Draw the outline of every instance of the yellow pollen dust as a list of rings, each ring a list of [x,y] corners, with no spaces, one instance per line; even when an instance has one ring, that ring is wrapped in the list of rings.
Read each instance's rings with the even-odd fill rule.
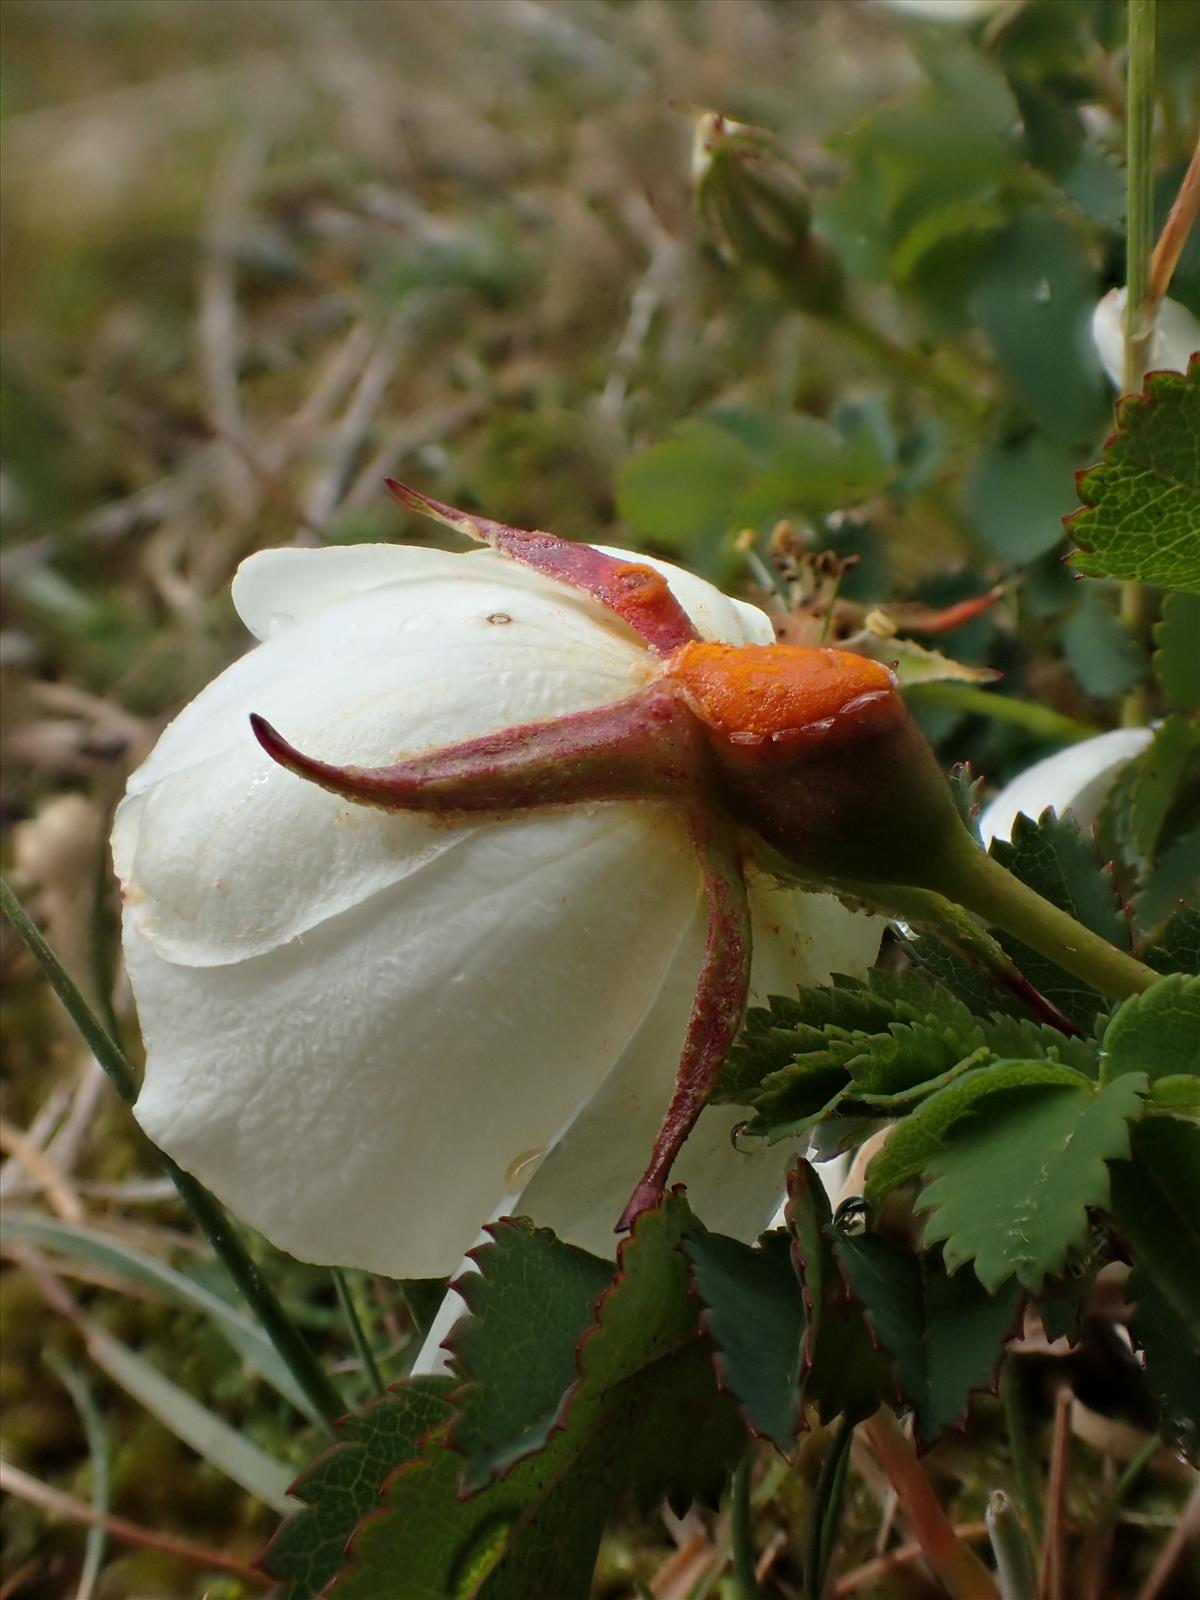
[[[716,643],[689,642],[673,655],[664,674],[681,685],[693,710],[710,728],[735,743],[759,743],[796,734],[834,719],[855,701],[891,701],[896,682],[887,667],[854,653],[828,648],[809,648],[781,645],[740,647]]]

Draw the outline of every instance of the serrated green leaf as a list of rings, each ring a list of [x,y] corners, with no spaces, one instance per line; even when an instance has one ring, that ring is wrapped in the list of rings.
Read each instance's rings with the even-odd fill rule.
[[[1153,862],[1169,816],[1180,802],[1196,796],[1200,780],[1200,721],[1183,715],[1172,715],[1157,729],[1151,747],[1137,760],[1131,799],[1131,827],[1135,848],[1143,859]]]
[[[897,1125],[866,1173],[866,1198],[874,1205],[901,1184],[926,1172],[933,1158],[942,1151],[950,1137],[986,1109],[990,1120],[999,1114],[994,1100],[1022,1092],[1022,1104],[1032,1103],[1033,1098],[1070,1091],[1084,1096],[1092,1087],[1087,1077],[1072,1068],[1045,1061],[1002,1061],[974,1069],[921,1104],[912,1114]]]
[[[683,1248],[691,1264],[693,1289],[704,1307],[702,1324],[716,1348],[720,1384],[734,1396],[752,1430],[785,1452],[792,1449],[800,1422],[803,1344],[806,1323],[803,1291],[791,1260],[792,1237],[783,1230],[764,1236],[756,1249],[733,1239],[698,1229],[684,1238]]]
[[[542,1447],[559,1417],[564,1397],[578,1379],[576,1360],[579,1337],[591,1324],[597,1299],[613,1280],[612,1264],[558,1240],[549,1230],[535,1228],[526,1218],[511,1218],[487,1226],[492,1240],[471,1252],[478,1271],[464,1273],[456,1285],[471,1315],[451,1335],[452,1366],[465,1387],[455,1397],[457,1414],[447,1436],[450,1446],[465,1458],[461,1483],[464,1493],[473,1494],[522,1457]]]
[[[996,1059],[1021,1060],[1047,1060],[1070,1066],[1092,1078],[1097,1076],[1098,1070],[1096,1045],[1087,1039],[1065,1035],[1057,1029],[1031,1019],[1003,1016],[994,1013],[983,1024],[984,1041]]]
[[[1063,641],[1067,663],[1079,684],[1087,694],[1100,699],[1120,696],[1141,681],[1145,673],[1143,656],[1125,624],[1112,607],[1093,588],[1088,588],[1064,627]]]
[[[806,1366],[811,1366],[822,1317],[828,1261],[827,1231],[832,1219],[829,1197],[812,1164],[808,1160],[798,1159],[787,1173],[785,1221],[792,1240],[791,1258],[801,1285],[806,1323],[804,1333],[804,1359]]]
[[[1129,929],[1109,871],[1101,862],[1094,840],[1069,818],[1057,818],[1049,811],[1036,823],[1021,815],[1016,819],[1011,842],[995,840],[989,853],[1024,883],[1117,948],[1130,949]],[[1000,939],[1024,975],[1078,1026],[1087,1032],[1103,1003],[1098,993],[1045,957],[1005,934]]]
[[[994,1291],[1012,1275],[1034,1292],[1048,1275],[1059,1272],[1068,1256],[1087,1237],[1087,1208],[1106,1206],[1109,1195],[1109,1162],[1128,1156],[1130,1121],[1141,1115],[1147,1082],[1143,1075],[1129,1073],[1094,1093],[1062,1087],[995,1111],[986,1121],[976,1120],[926,1162],[928,1181],[915,1206],[925,1217],[926,1242],[940,1243],[950,1272],[969,1261],[983,1286]]]
[[[1151,1081],[1166,1076],[1192,1073],[1200,1063],[1200,978],[1175,975],[1162,978],[1145,992],[1125,1000],[1111,1017],[1101,1038],[1100,1081],[1107,1084],[1125,1073],[1142,1073]]]
[[[828,987],[806,989],[793,999],[771,998],[768,1011],[752,1011],[723,1076],[718,1097],[750,1103],[757,1113],[755,1130],[775,1137],[825,1110],[843,1089],[875,1095],[901,1093],[938,1076],[976,1050],[982,1041],[979,1025],[969,1008],[943,987],[934,986],[921,973],[886,974],[875,971],[864,981],[840,978]]]
[[[1069,559],[1084,574],[1137,581],[1200,594],[1200,458],[1200,361],[1193,355],[1187,375],[1160,371],[1147,376],[1141,396],[1126,396],[1117,404],[1117,428],[1106,443],[1103,462],[1079,477],[1077,487],[1083,507],[1067,520],[1068,532],[1080,548]]]
[[[1153,632],[1157,648],[1154,658],[1155,669],[1163,692],[1172,708],[1179,711],[1200,711],[1200,597],[1181,593],[1166,596],[1160,621]]]
[[[1146,952],[1145,960],[1154,970],[1165,973],[1179,972],[1200,976],[1200,907],[1183,907],[1170,918],[1157,944]]]
[[[1150,933],[1159,928],[1181,909],[1200,902],[1200,827],[1181,834],[1162,852],[1154,866],[1144,876],[1141,889],[1132,899],[1131,906],[1137,927],[1144,933]]]
[[[260,1560],[269,1577],[284,1585],[280,1600],[314,1600],[344,1566],[346,1546],[355,1528],[377,1504],[384,1483],[397,1467],[416,1458],[424,1436],[445,1425],[452,1413],[448,1398],[453,1383],[449,1378],[429,1377],[404,1381],[379,1400],[346,1418],[339,1427],[338,1439],[302,1473],[291,1491],[305,1505],[282,1523]]]
[[[604,1523],[615,1502],[630,1491],[645,1505],[674,1484],[684,1496],[713,1497],[745,1444],[746,1433],[730,1401],[715,1391],[711,1349],[697,1342],[676,1357],[640,1371],[613,1390],[603,1418],[587,1432],[570,1427],[538,1455],[519,1464],[510,1476],[464,1502],[457,1495],[458,1458],[434,1435],[416,1460],[394,1475],[377,1512],[370,1514],[353,1538],[348,1567],[336,1585],[340,1600],[528,1600],[533,1596],[586,1600]]]
[[[791,1256],[802,1290],[806,1321],[804,1330],[801,1404],[814,1404],[823,1424],[842,1414],[855,1421],[870,1414],[884,1398],[894,1398],[894,1385],[888,1363],[875,1346],[861,1309],[838,1269],[833,1253],[833,1228],[828,1197],[810,1163],[800,1159],[788,1173],[786,1219],[792,1242]]]
[[[617,1499],[629,1489],[641,1500],[714,1494],[745,1444],[745,1432],[731,1400],[717,1391],[711,1346],[698,1332],[699,1305],[688,1293],[686,1260],[676,1246],[695,1223],[683,1200],[670,1195],[656,1211],[642,1215],[620,1250],[616,1277],[579,1342],[579,1376],[547,1445],[466,1501],[457,1492],[461,1459],[446,1447],[445,1430],[427,1440],[419,1457],[394,1475],[379,1512],[367,1518],[353,1539],[351,1567],[339,1581],[338,1593],[346,1600],[472,1600],[526,1600],[529,1595],[554,1595],[557,1600],[584,1600],[605,1521]],[[539,1293],[536,1280],[528,1285],[531,1300]]]
[[[974,1274],[964,1272],[950,1278],[936,1253],[917,1253],[882,1235],[837,1235],[834,1241],[834,1253],[879,1342],[895,1360],[901,1397],[913,1409],[918,1442],[928,1448],[949,1428],[963,1421],[971,1393],[992,1384],[1006,1338],[1013,1333],[1023,1293],[1014,1278],[989,1296]]]

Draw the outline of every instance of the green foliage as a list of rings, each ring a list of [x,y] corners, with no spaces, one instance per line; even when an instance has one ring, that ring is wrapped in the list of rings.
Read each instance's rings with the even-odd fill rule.
[[[1164,830],[1181,797],[1189,790],[1195,798],[1200,780],[1200,724],[1183,714],[1168,717],[1157,731],[1150,747],[1139,760],[1130,800],[1130,826],[1133,846],[1139,857],[1149,862],[1154,860],[1164,839]]]
[[[896,1398],[895,1381],[888,1363],[877,1348],[860,1305],[838,1267],[834,1251],[835,1230],[832,1224],[828,1199],[812,1166],[799,1160],[789,1174],[786,1219],[794,1241],[792,1257],[801,1282],[807,1316],[803,1350],[805,1369],[801,1400],[814,1404],[823,1423],[840,1416],[854,1422],[871,1414],[883,1400]]]
[[[1098,698],[1110,698],[1124,693],[1141,681],[1146,670],[1142,654],[1122,620],[1093,586],[1089,585],[1079,606],[1069,617],[1062,633],[1067,662],[1080,685],[1088,694]]]
[[[928,1447],[948,1429],[963,1421],[971,1392],[992,1385],[1006,1338],[1014,1331],[1022,1298],[1019,1284],[1012,1278],[990,1295],[971,1272],[948,1276],[936,1252],[916,1252],[885,1236],[838,1234],[834,1253],[880,1344],[894,1357],[900,1391],[913,1410],[917,1440]]]
[[[1181,907],[1169,919],[1157,944],[1147,952],[1147,963],[1162,973],[1181,972],[1191,975],[1200,975],[1200,907]]]
[[[1161,619],[1153,632],[1157,648],[1154,659],[1155,669],[1163,692],[1172,707],[1180,711],[1200,711],[1200,596],[1174,592],[1165,598]]]
[[[1016,822],[1011,843],[996,840],[990,852],[994,859],[1046,899],[1119,948],[1129,949],[1129,931],[1111,875],[1102,865],[1094,841],[1067,818],[1057,818],[1048,813],[1035,823],[1021,815]],[[1089,1029],[1103,1001],[1096,991],[1043,956],[1004,934],[1001,941],[1023,974],[1079,1027]]]
[[[721,1081],[720,1097],[752,1105],[755,1115],[749,1130],[773,1138],[788,1136],[827,1119],[904,1114],[985,1060],[1016,1057],[1070,1063],[1078,1072],[1094,1073],[1094,1052],[1087,1044],[1029,1020],[990,1013],[981,1018],[946,987],[932,984],[918,970],[896,975],[875,971],[863,982],[842,978],[830,987],[804,990],[795,999],[771,998],[768,1008],[752,1011]]]
[[[1000,1114],[995,1100],[1021,1092],[1019,1111],[1027,1113],[1030,1105],[1049,1091],[1056,1094],[1064,1089],[1086,1096],[1092,1087],[1088,1079],[1072,1068],[1044,1061],[1007,1061],[974,1068],[927,1099],[895,1128],[884,1147],[871,1163],[867,1173],[866,1197],[876,1204],[898,1186],[927,1171],[933,1158],[941,1154],[953,1134],[964,1132],[964,1125],[985,1113],[990,1127]]]
[[[272,1575],[293,1580],[293,1600],[316,1592],[302,1586],[314,1575],[325,1581],[334,1540],[345,1542],[347,1517],[364,1515],[364,1479],[374,1476],[373,1509],[358,1528],[338,1590],[353,1600],[429,1600],[451,1594],[501,1600],[537,1594],[585,1597],[601,1534],[615,1503],[629,1490],[645,1504],[665,1494],[683,1501],[715,1494],[745,1442],[733,1402],[717,1391],[711,1347],[699,1332],[699,1304],[688,1292],[687,1262],[677,1246],[697,1225],[682,1200],[670,1196],[657,1211],[643,1215],[621,1250],[616,1271],[520,1221],[500,1223],[476,1260],[487,1287],[470,1291],[478,1315],[453,1338],[462,1384],[447,1397],[446,1383],[405,1385],[362,1418],[381,1417],[390,1430],[383,1444],[376,1436],[379,1420],[356,1420],[354,1445],[367,1453],[352,1460],[337,1448],[301,1484],[312,1505],[287,1525],[269,1554]],[[607,1285],[593,1307],[593,1291],[602,1278]],[[420,1406],[419,1428],[407,1422]]]
[[[855,503],[882,486],[888,475],[888,465],[871,433],[860,429],[847,438],[829,422],[806,416],[781,417],[745,410],[718,410],[679,425],[670,439],[635,456],[622,471],[617,499],[622,517],[639,538],[671,550],[690,550],[694,558],[712,566],[723,538],[747,527],[761,530],[787,514],[811,515]]]
[[[1200,1435],[1200,1129],[1171,1118],[1152,1118],[1134,1129],[1129,1160],[1112,1163],[1111,1211],[1114,1225],[1133,1253],[1134,1270],[1128,1292],[1136,1307],[1131,1330],[1146,1355],[1147,1377],[1161,1408],[1165,1429],[1194,1452]]]
[[[1061,217],[1029,210],[1017,218],[999,239],[972,292],[971,307],[976,321],[990,337],[999,359],[1036,422],[1050,436],[1086,446],[1107,412],[1108,392],[1087,328],[1094,295],[1094,275],[1085,245],[1078,232]]]
[[[715,1345],[718,1374],[723,1387],[735,1397],[750,1428],[785,1452],[791,1449],[801,1422],[801,1396],[804,1373],[805,1304],[801,1283],[791,1263],[792,1238],[785,1231],[765,1235],[758,1248],[697,1228],[685,1238],[683,1247],[691,1265],[693,1290],[705,1308],[701,1323]]]
[[[365,1515],[377,1504],[382,1486],[395,1467],[416,1457],[422,1437],[445,1424],[451,1414],[448,1396],[453,1384],[447,1377],[410,1380],[342,1423],[337,1442],[320,1455],[297,1480],[290,1492],[305,1505],[282,1523],[261,1560],[265,1572],[283,1586],[283,1600],[309,1600],[323,1590],[343,1567],[347,1542]]]
[[[475,1493],[523,1457],[542,1447],[559,1421],[563,1399],[577,1378],[576,1358],[579,1329],[586,1327],[598,1298],[611,1282],[610,1264],[558,1241],[551,1232],[534,1228],[526,1219],[515,1218],[488,1225],[491,1241],[472,1252],[478,1271],[464,1273],[455,1284],[471,1315],[456,1326],[450,1346],[453,1368],[465,1386],[455,1394],[456,1415],[448,1433],[449,1445],[466,1459],[461,1486],[466,1493]],[[530,1296],[530,1284],[538,1285],[537,1297]]]
[[[1126,1073],[1143,1073],[1152,1083],[1157,1079],[1200,1071],[1200,977],[1167,976],[1146,992],[1126,1000],[1110,1019],[1100,1041],[1100,1081],[1105,1084]]]
[[[1117,405],[1117,427],[1106,444],[1103,463],[1080,476],[1077,489],[1084,508],[1070,516],[1067,529],[1079,548],[1070,559],[1084,574],[1144,582],[1200,594],[1200,542],[1195,535],[1200,522],[1200,360],[1193,356],[1187,375],[1169,372],[1150,373],[1140,396],[1126,396]]]
[[[1062,517],[1071,504],[1070,482],[1077,455],[1051,437],[1036,433],[992,446],[980,458],[967,486],[967,505],[978,533],[995,555],[1013,566],[1027,563],[1055,548],[1062,538]]]
[[[1088,1208],[1106,1205],[1109,1189],[1108,1162],[1128,1154],[1130,1121],[1140,1115],[1147,1082],[1143,1075],[1129,1074],[1098,1090],[1061,1088],[995,1110],[986,1121],[976,1121],[925,1161],[928,1183],[917,1200],[917,1210],[926,1215],[925,1238],[930,1243],[941,1242],[949,1271],[969,1261],[983,1285],[994,1292],[1011,1275],[1035,1291],[1047,1276],[1061,1270],[1070,1252],[1086,1238]]]

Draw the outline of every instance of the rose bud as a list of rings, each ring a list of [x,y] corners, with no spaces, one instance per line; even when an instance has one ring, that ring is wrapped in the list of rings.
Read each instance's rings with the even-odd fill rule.
[[[131,780],[113,832],[127,961],[148,1052],[137,1116],[151,1137],[271,1240],[301,1258],[417,1277],[449,1272],[490,1216],[519,1210],[585,1248],[611,1252],[614,1225],[644,1169],[686,1045],[710,1075],[747,1002],[869,967],[883,926],[826,895],[795,892],[738,858],[747,919],[740,920],[710,1033],[692,1015],[709,941],[708,872],[687,807],[671,797],[687,752],[703,751],[688,714],[684,737],[609,773],[619,798],[601,798],[576,733],[588,719],[603,768],[603,722],[625,701],[661,689],[663,654],[647,642],[665,611],[664,644],[682,630],[708,644],[769,646],[772,626],[761,613],[673,566],[545,540],[565,577],[489,551],[461,555],[401,546],[271,550],[249,558],[234,580],[234,604],[258,643],[184,709]],[[247,716],[256,711],[327,763],[433,764],[444,747],[490,743],[481,809],[453,809],[454,773],[423,810],[362,804],[303,780],[255,741]],[[672,1170],[710,1226],[752,1238],[775,1210],[787,1149],[732,1151],[733,1107],[705,1109]],[[505,777],[501,755],[509,730],[569,725],[532,775]],[[590,560],[615,577],[608,604],[571,581],[570,564]],[[539,804],[535,787],[575,784],[575,802]],[[653,746],[660,724],[649,714],[636,735]]]
[[[693,148],[693,179],[698,210],[711,236],[730,260],[766,273],[789,302],[815,314],[832,314],[843,300],[843,272],[830,246],[812,231],[810,201],[800,173],[768,131],[707,111],[697,119]]]

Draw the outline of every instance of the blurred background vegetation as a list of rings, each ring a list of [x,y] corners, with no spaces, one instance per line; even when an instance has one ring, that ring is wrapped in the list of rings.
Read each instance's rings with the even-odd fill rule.
[[[1001,602],[936,637],[957,668],[913,658],[913,705],[947,760],[970,758],[993,780],[1063,741],[1109,725],[1145,665],[1104,584],[1076,585],[1060,563],[1075,469],[1097,458],[1112,402],[1087,330],[1092,307],[1123,272],[1122,7],[1116,0],[1008,0],[961,28],[850,0],[8,0],[2,5],[3,405],[5,861],[80,985],[132,1042],[104,844],[112,803],[165,720],[245,645],[227,594],[237,561],[262,545],[436,538],[386,499],[386,473],[501,519],[669,554],[748,594],[771,582],[769,538],[782,520],[792,586],[776,598],[828,634],[832,583],[844,633],[881,605],[899,629],[1002,584]],[[228,1318],[231,1291],[185,1226],[149,1151],[5,930],[3,1456],[45,1486],[247,1564],[275,1521],[269,1500],[317,1441]],[[253,1577],[58,1521],[24,1492],[5,1502],[2,1595],[118,1597],[253,1593]],[[696,1518],[620,1529],[606,1546],[596,1593],[715,1594],[717,1524]],[[1190,0],[1160,4],[1159,196],[1166,212],[1196,135],[1200,25]],[[270,1273],[353,1397],[368,1392],[328,1277],[260,1247]],[[401,1375],[437,1288],[355,1278],[351,1288],[389,1378]],[[755,1500],[779,1572],[802,1540],[808,1480],[773,1466]],[[692,172],[695,116],[706,107],[771,131],[771,145],[712,153],[700,208]],[[954,1441],[933,1462],[959,1521],[978,1521],[983,1494]],[[847,1566],[872,1556],[880,1505],[864,1480],[847,1516]],[[1127,1444],[1101,1428],[1079,1494],[1100,1496]],[[1177,1485],[1150,1481],[1131,1515],[1168,1525]],[[1171,295],[1200,312],[1200,244],[1191,243]],[[922,1594],[922,1580],[901,1566],[870,1593]],[[802,558],[827,549],[857,564],[818,570]]]

